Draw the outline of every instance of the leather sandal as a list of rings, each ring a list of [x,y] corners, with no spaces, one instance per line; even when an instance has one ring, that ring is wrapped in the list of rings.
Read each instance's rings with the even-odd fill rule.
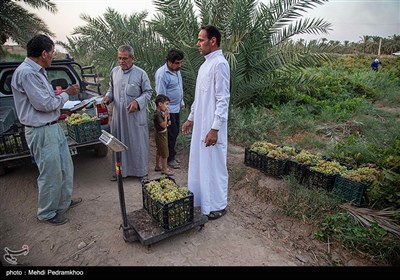
[[[224,208],[223,210],[215,211],[211,211],[209,215],[207,215],[209,220],[215,220],[221,217],[226,214],[227,211]]]
[[[73,208],[77,206],[83,201],[82,198],[79,197],[73,200],[71,199],[70,205],[69,208]]]

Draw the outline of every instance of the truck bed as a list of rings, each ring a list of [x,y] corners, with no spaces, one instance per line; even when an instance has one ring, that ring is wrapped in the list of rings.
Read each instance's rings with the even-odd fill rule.
[[[24,131],[24,127],[19,121],[16,113],[11,85],[12,75],[21,62],[2,62],[0,65],[0,175],[4,174],[7,167],[16,166],[30,162],[34,162],[25,139]],[[46,69],[49,81],[55,90],[60,85],[64,91],[71,84],[79,84],[80,90],[78,94],[70,97],[69,101],[82,101],[77,107],[67,109],[61,109],[61,114],[81,113],[85,112],[92,116],[96,116],[96,112],[94,103],[96,98],[101,98],[100,87],[96,81],[97,75],[92,73],[93,66],[83,67],[72,59],[67,59],[63,60],[54,60],[51,66]],[[97,156],[102,157],[106,156],[109,148],[106,146],[95,137],[89,137],[85,138],[90,140],[78,143],[68,135],[64,120],[59,121],[66,134],[71,155],[75,155],[85,150],[94,150]],[[101,125],[101,130],[110,131],[109,124]],[[90,77],[91,81],[87,81],[85,77]],[[97,91],[91,89],[97,87]],[[90,71],[88,75],[87,71]]]

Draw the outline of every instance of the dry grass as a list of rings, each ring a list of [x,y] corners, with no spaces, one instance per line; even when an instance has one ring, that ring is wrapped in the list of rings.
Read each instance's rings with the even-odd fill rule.
[[[340,207],[348,212],[359,224],[367,226],[371,226],[372,223],[376,223],[382,228],[400,238],[400,226],[394,222],[393,217],[400,214],[399,210],[384,209],[382,210],[374,210],[367,208],[360,208],[354,207],[349,204],[344,204],[340,206]]]

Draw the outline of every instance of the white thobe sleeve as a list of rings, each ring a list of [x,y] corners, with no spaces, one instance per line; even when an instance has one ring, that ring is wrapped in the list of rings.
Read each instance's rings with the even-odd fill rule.
[[[215,90],[216,108],[214,116],[213,124],[212,125],[212,129],[218,130],[221,128],[223,123],[227,121],[228,115],[228,110],[230,94],[230,74],[229,65],[226,63],[218,63],[215,68]]]
[[[194,118],[194,108],[196,100],[196,98],[192,104],[188,118],[187,118],[188,120],[193,122]]]

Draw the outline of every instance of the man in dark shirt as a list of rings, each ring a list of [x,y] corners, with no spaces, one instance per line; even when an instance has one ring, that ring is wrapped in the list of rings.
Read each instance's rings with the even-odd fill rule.
[[[382,64],[381,61],[380,62],[378,58],[377,58],[371,63],[371,67],[373,71],[378,71],[379,64]]]

